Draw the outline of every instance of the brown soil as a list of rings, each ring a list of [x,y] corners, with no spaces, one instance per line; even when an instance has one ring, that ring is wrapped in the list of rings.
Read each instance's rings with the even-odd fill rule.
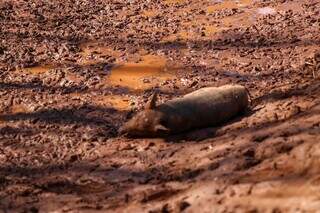
[[[77,1],[1,0],[0,6],[0,212],[237,212],[319,212],[320,204],[320,0],[285,0],[227,1],[166,0]],[[117,135],[118,127],[135,112],[141,109],[149,96],[156,90],[160,92],[160,101],[164,101],[206,86],[218,86],[229,83],[237,83],[247,86],[253,99],[251,110],[222,126],[203,129],[167,138],[141,139],[128,139]]]

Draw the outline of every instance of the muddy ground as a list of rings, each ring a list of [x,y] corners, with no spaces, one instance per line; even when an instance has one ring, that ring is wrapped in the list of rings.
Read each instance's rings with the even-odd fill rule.
[[[1,0],[0,8],[0,212],[274,212],[320,212],[320,0],[242,0],[237,1],[155,0],[67,0],[42,1],[38,0]],[[252,95],[252,106],[246,113],[219,127],[212,127],[166,138],[140,139],[130,139],[117,135],[117,128],[143,106],[154,90],[160,93],[160,102],[173,98],[206,86],[217,86],[229,83],[238,83],[247,87]]]

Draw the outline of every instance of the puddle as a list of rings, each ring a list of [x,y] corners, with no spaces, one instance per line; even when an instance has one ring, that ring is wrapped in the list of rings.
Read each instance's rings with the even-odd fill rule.
[[[20,69],[21,72],[31,74],[33,75],[37,75],[45,73],[51,70],[56,68],[55,66],[51,65],[43,65],[39,66],[31,67]],[[67,73],[65,78],[71,81],[76,83],[80,83],[82,82],[82,78],[79,76],[73,73]]]
[[[105,107],[111,107],[118,110],[126,110],[130,109],[130,102],[129,98],[118,95],[107,95],[105,96],[99,96],[95,98],[93,100],[95,104]]]
[[[233,9],[245,7],[249,6],[252,2],[252,0],[244,0],[234,1],[228,0],[230,1],[219,1],[217,4],[213,5],[207,7],[207,12],[209,13],[213,13],[219,10],[229,9]]]
[[[149,55],[145,55],[147,56],[143,56],[141,62],[135,63],[127,63],[118,65],[112,69],[111,73],[107,80],[108,82],[115,86],[119,86],[128,87],[135,90],[146,89],[150,88],[156,85],[165,80],[174,78],[173,73],[170,73],[167,66],[167,62],[165,58],[157,56]],[[174,70],[170,70],[171,72]]]
[[[56,68],[55,67],[51,65],[39,65],[41,66],[37,66],[25,68],[20,69],[20,71],[21,71],[25,73],[36,75],[45,73],[52,69]]]

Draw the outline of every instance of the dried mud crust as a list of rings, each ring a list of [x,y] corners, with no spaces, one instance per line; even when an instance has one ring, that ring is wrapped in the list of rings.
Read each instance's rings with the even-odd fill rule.
[[[182,212],[317,212],[320,208],[320,173],[319,169],[320,141],[320,13],[320,2],[315,0],[291,1],[240,1],[246,6],[235,8],[227,8],[213,11],[205,9],[215,4],[211,1],[150,1],[36,1],[0,1],[0,212]],[[253,98],[251,111],[220,127],[204,129],[164,139],[128,139],[117,136],[117,129],[133,112],[141,109],[148,96],[155,90],[160,91],[161,102],[205,86],[219,86],[227,83],[237,83],[247,86]],[[140,61],[143,55],[166,57],[168,64],[179,65],[175,70],[175,77],[145,90],[134,91],[127,87],[110,85],[107,79],[114,66],[123,62]],[[246,12],[271,7],[276,12],[264,15],[255,15],[253,19],[246,19]],[[96,50],[84,55],[83,44],[91,44],[106,47],[108,51],[102,54]],[[110,102],[110,96],[124,99],[129,108],[116,106]],[[213,33],[207,28],[211,26],[219,29]],[[224,18],[228,18],[228,26],[223,23]],[[40,68],[35,70],[26,67]]]

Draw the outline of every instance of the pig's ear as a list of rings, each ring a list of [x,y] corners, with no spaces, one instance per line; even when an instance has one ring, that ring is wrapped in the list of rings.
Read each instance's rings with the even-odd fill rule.
[[[155,131],[157,132],[168,133],[170,130],[164,126],[160,124],[157,124],[154,128]]]
[[[154,92],[148,101],[145,106],[145,109],[154,109],[156,106],[157,97],[157,93],[155,91],[155,94]]]

